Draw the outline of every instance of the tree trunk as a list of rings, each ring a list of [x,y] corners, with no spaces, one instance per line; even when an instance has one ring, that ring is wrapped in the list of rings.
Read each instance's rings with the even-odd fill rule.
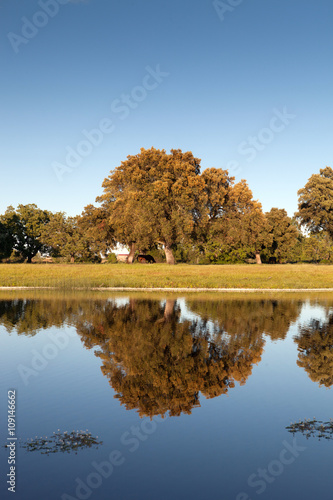
[[[27,263],[32,263],[32,255],[28,255],[27,259]]]
[[[165,244],[165,249],[164,247],[166,258],[166,260],[167,264],[174,265],[175,263],[174,255],[173,254],[172,250],[169,246]]]
[[[261,258],[260,256],[260,252],[258,251],[255,252],[256,263],[258,264],[262,264]]]
[[[131,243],[130,248],[130,252],[128,256],[127,262],[128,264],[132,264],[134,260],[135,250],[136,252],[136,247],[135,243]]]
[[[165,321],[170,321],[174,310],[175,302],[176,302],[175,299],[167,299],[166,302],[164,312],[164,317]]]

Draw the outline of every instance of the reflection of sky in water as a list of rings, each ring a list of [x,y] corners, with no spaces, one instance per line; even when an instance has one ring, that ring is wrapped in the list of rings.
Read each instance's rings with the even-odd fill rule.
[[[307,301],[303,306],[300,315],[298,319],[298,324],[303,325],[314,319],[320,321],[324,321],[327,317],[330,312],[332,312],[332,307],[328,308],[322,305],[318,304],[314,305]]]
[[[149,418],[140,419],[136,411],[128,411],[114,398],[115,392],[100,369],[101,360],[93,354],[96,349],[84,348],[74,326],[39,330],[35,336],[30,337],[9,333],[0,325],[1,378],[0,387],[1,436],[5,438],[6,393],[11,386],[17,390],[17,432],[23,438],[48,435],[57,430],[87,429],[104,442],[99,449],[81,450],[77,455],[57,454],[48,457],[18,449],[18,467],[19,475],[17,500],[58,500],[64,492],[75,498],[76,477],[84,480],[94,470],[92,463],[106,461],[112,450],[119,450],[125,460],[97,489],[92,489],[89,498],[99,500],[137,500],[198,499],[217,498],[234,500],[242,490],[252,499],[275,500],[300,498],[308,500],[329,498],[331,490],[331,466],[332,442],[320,442],[297,436],[297,442],[306,448],[259,496],[248,483],[248,477],[277,460],[286,440],[291,446],[292,438],[285,428],[290,422],[315,416],[325,421],[332,417],[332,391],[319,386],[310,380],[306,372],[296,364],[298,353],[293,337],[298,333],[298,325],[307,323],[313,318],[324,320],[328,306],[305,302],[297,321],[292,323],[285,340],[272,341],[267,333],[264,337],[265,343],[260,362],[254,366],[244,386],[238,384],[225,395],[209,399],[200,396],[200,407],[194,408],[191,415],[164,419],[151,434],[143,433],[143,441],[132,436],[133,429],[140,429]],[[35,353],[43,353],[59,333],[69,340],[66,347],[58,350],[54,358],[48,360],[43,368],[25,384],[18,371],[20,365],[30,366]],[[178,302],[181,308],[180,321],[200,319],[200,315],[191,311],[183,297]],[[1,470],[6,470],[7,449],[0,448]],[[0,487],[2,498],[9,498],[2,476]],[[122,296],[116,299],[117,306],[122,307],[128,303],[128,298]],[[136,439],[139,447],[133,452],[128,439]]]

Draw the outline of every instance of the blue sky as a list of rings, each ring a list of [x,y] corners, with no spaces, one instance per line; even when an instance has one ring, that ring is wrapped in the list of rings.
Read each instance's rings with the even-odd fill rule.
[[[332,28],[333,4],[331,0],[222,0],[218,2],[200,0],[95,0],[79,1],[57,0],[2,0],[0,5],[1,109],[0,129],[1,139],[0,163],[1,173],[0,214],[10,205],[36,203],[40,208],[78,214],[102,192],[101,185],[104,178],[130,154],[137,154],[141,147],[190,150],[201,159],[202,170],[209,167],[228,168],[238,181],[244,177],[265,211],[274,206],[287,209],[290,216],[297,208],[297,190],[304,186],[309,177],[327,165],[332,166],[333,108]]]

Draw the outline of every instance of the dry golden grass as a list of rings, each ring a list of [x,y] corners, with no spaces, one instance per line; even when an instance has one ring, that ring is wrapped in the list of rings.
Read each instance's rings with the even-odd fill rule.
[[[237,265],[203,266],[182,264],[174,266],[169,266],[165,264],[136,264],[130,265],[120,264],[0,264],[0,286],[5,287],[55,287],[61,289],[118,287],[159,288],[251,288],[290,289],[333,288],[333,266],[325,265],[302,264],[284,265]]]

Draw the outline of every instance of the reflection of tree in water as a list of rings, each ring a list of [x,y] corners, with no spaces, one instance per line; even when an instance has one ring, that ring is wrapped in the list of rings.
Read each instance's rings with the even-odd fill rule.
[[[328,321],[324,322],[313,320],[307,325],[299,328],[299,335],[295,337],[295,342],[297,343],[299,352],[297,364],[305,370],[312,381],[329,388],[333,383],[333,315],[330,315]]]
[[[8,332],[14,331],[18,334],[35,335],[39,329],[46,329],[53,326],[60,327],[66,322],[73,322],[73,314],[77,315],[80,309],[77,301],[41,300],[37,301],[32,299],[18,299],[16,300],[0,300],[0,325],[3,325]]]
[[[281,300],[259,299],[256,298],[240,300],[227,298],[222,300],[199,300],[187,301],[189,308],[207,320],[209,319],[218,323],[221,328],[232,335],[237,335],[247,333],[258,335],[265,333],[270,336],[272,340],[284,339],[292,323],[296,321],[300,313],[303,302],[302,300]]]
[[[227,336],[215,329],[213,340],[206,321],[188,321],[180,322],[180,309],[173,300],[167,300],[165,306],[156,301],[146,300],[131,300],[129,304],[119,307],[109,301],[102,310],[96,310],[92,317],[81,318],[81,322],[77,326],[83,342],[89,348],[95,345],[101,347],[96,354],[103,360],[102,373],[107,376],[121,403],[129,409],[138,409],[140,416],[162,414],[178,415],[182,413],[190,413],[193,407],[199,406],[199,394],[200,390],[206,397],[214,397],[225,393],[238,382],[244,383],[251,372],[253,363],[259,362],[263,346],[263,338],[249,332],[238,336]]]
[[[117,394],[117,398],[129,409],[137,409],[141,415],[190,413],[193,407],[199,406],[199,392],[210,398],[225,394],[237,383],[244,384],[252,371],[253,364],[260,361],[264,343],[262,333],[270,333],[273,338],[284,338],[291,322],[296,320],[302,302],[295,301],[245,300],[202,301],[192,300],[187,305],[200,316],[197,320],[181,321],[179,305],[171,299],[164,302],[133,297],[127,304],[119,306],[111,300],[74,297],[60,300],[50,297],[42,300],[24,300],[0,301],[0,321],[9,331],[14,328],[20,333],[32,335],[40,329],[66,324],[75,326],[84,344],[88,349],[97,348],[96,353],[102,360],[102,370]]]

